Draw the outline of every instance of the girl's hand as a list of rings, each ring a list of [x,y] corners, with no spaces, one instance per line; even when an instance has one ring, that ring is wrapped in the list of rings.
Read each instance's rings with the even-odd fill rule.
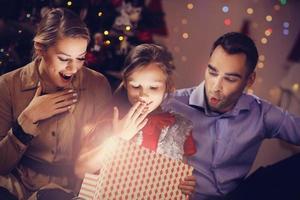
[[[70,89],[50,94],[42,95],[41,97],[41,94],[42,90],[41,85],[39,85],[33,98],[29,104],[23,111],[20,115],[21,118],[25,116],[27,119],[33,123],[37,123],[38,121],[46,119],[58,114],[68,111],[71,107],[71,105],[75,104],[77,101],[77,93]]]
[[[181,181],[179,185],[179,188],[183,194],[187,195],[191,195],[195,190],[196,182],[196,178],[193,176],[188,176],[184,178],[185,179]]]
[[[146,125],[147,121],[146,117],[149,113],[148,112],[148,108],[145,103],[140,102],[136,102],[131,108],[127,114],[120,120],[119,119],[119,112],[117,107],[114,107],[113,122],[113,133],[118,135],[122,138],[126,140],[130,140],[132,138]]]

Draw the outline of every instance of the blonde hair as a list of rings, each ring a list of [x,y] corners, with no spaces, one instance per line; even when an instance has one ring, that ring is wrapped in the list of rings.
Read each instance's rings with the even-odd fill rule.
[[[85,23],[76,14],[69,10],[64,8],[56,8],[48,11],[45,15],[41,20],[37,28],[36,34],[33,40],[34,44],[34,57],[37,56],[37,51],[46,51],[50,47],[56,44],[57,41],[63,37],[67,37],[82,38],[90,40],[90,34],[88,29]]]

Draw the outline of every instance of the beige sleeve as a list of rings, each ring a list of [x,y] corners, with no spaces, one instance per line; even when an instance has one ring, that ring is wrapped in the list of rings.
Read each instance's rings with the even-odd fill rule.
[[[8,84],[3,77],[0,77],[0,174],[7,174],[15,167],[27,148],[27,146],[23,144],[13,135],[11,130],[13,122],[12,106],[12,102],[9,89]]]

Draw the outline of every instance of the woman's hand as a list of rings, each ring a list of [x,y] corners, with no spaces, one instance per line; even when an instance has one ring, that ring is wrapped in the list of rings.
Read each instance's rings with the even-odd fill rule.
[[[181,181],[179,185],[179,188],[183,194],[190,195],[195,191],[196,182],[196,178],[193,176],[188,176],[184,178],[185,179]]]
[[[113,124],[113,133],[118,135],[122,138],[126,140],[130,140],[132,138],[146,125],[147,121],[146,116],[149,114],[148,111],[147,103],[137,102],[131,108],[127,114],[121,119],[119,119],[119,112],[117,107],[114,107]]]
[[[21,118],[23,114],[29,121],[33,123],[37,123],[38,121],[46,119],[58,114],[68,111],[71,107],[71,105],[75,104],[77,101],[77,93],[70,89],[50,94],[42,95],[41,97],[41,94],[42,90],[41,85],[39,85],[33,98],[29,104],[20,115]]]

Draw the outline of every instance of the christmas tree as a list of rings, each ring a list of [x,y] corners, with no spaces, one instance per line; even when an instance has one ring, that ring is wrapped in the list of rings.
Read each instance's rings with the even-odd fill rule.
[[[123,67],[124,59],[133,46],[143,43],[153,43],[153,35],[156,34],[166,36],[167,32],[161,0],[152,0],[148,1],[140,0],[92,0],[88,1],[80,0],[24,0],[20,1],[14,0],[6,0],[1,2],[0,19],[0,73],[2,74],[13,70],[26,64],[31,61],[32,41],[36,26],[40,19],[49,9],[59,7],[66,7],[76,12],[87,24],[90,30],[91,36],[91,41],[88,47],[88,52],[86,58],[86,62],[87,66],[106,75],[114,89],[119,82],[120,73]]]

